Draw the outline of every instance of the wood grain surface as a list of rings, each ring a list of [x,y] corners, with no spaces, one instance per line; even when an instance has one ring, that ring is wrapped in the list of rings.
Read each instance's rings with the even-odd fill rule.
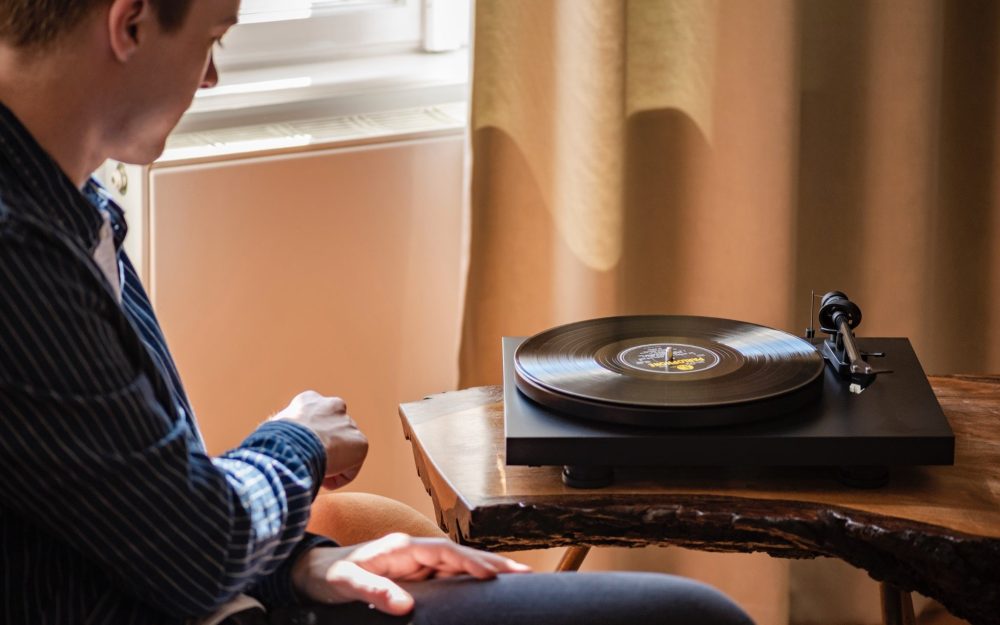
[[[947,376],[929,378],[956,436],[955,465],[939,467],[895,467],[887,486],[869,490],[850,488],[838,482],[833,471],[819,468],[730,469],[718,468],[617,470],[613,486],[589,491],[564,487],[558,467],[506,466],[504,460],[503,408],[501,387],[482,387],[436,395],[400,407],[404,433],[412,443],[417,470],[434,502],[439,524],[456,540],[476,547],[505,551],[575,545],[673,545],[702,550],[738,552],[762,551],[778,557],[837,557],[868,571],[873,578],[935,598],[955,614],[977,625],[1000,625],[1000,376]]]

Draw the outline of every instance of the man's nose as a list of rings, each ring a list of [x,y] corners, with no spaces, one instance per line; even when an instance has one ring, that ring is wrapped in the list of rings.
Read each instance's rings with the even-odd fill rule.
[[[214,55],[210,55],[200,87],[203,88],[211,88],[217,85],[218,81],[218,72],[214,60]]]

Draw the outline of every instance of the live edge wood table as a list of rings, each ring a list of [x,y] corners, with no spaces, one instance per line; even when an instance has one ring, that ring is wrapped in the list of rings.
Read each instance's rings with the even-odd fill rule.
[[[418,472],[433,500],[439,523],[456,541],[483,549],[508,551],[569,546],[560,568],[575,570],[591,545],[631,546],[666,545],[721,552],[762,552],[788,558],[836,557],[864,570],[882,583],[885,623],[913,623],[909,591],[917,591],[939,601],[954,614],[976,625],[1000,625],[1000,377],[946,376],[929,379],[956,435],[955,466],[894,468],[888,486],[865,491],[844,486],[822,469],[730,471],[721,469],[617,470],[613,486],[588,491],[563,486],[558,467],[505,466],[501,387],[482,387],[436,395],[399,407],[405,434],[412,444]]]

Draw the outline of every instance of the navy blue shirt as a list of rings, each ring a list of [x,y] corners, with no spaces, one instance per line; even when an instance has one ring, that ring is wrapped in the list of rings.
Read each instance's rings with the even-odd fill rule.
[[[309,510],[325,471],[325,451],[313,431],[288,421],[266,422],[236,449],[213,459],[206,454],[190,405],[148,299],[121,245],[127,231],[121,210],[92,182],[78,190],[11,112],[0,103],[0,623],[41,625],[46,623],[171,624],[209,613],[241,591],[253,595],[271,608],[295,602],[288,570],[299,553],[326,540],[304,534]],[[121,270],[121,297],[93,259],[105,217],[109,215]]]

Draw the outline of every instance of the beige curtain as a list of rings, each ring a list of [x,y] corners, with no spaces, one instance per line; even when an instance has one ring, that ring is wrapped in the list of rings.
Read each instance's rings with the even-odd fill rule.
[[[964,0],[479,0],[476,6],[471,134],[472,154],[468,274],[461,355],[462,386],[500,382],[500,336],[530,334],[557,324],[603,315],[655,313],[730,317],[800,333],[807,325],[810,291],[843,290],[864,309],[860,335],[909,337],[928,373],[1000,372],[1000,174],[998,2]],[[783,622],[789,610],[777,595],[764,602],[775,607],[765,622]],[[752,579],[751,568],[777,566],[763,558],[735,577]],[[781,586],[787,568],[767,573]]]

